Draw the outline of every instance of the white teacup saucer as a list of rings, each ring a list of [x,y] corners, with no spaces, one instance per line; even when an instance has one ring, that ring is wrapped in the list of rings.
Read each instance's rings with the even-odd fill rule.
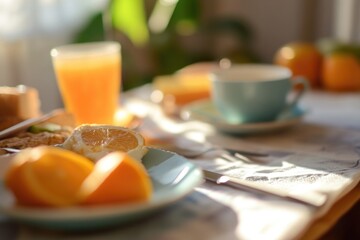
[[[183,107],[181,111],[181,118],[188,120],[195,120],[207,123],[213,126],[217,129],[224,132],[235,134],[250,134],[270,132],[279,130],[291,127],[299,123],[306,112],[297,106],[290,110],[285,112],[279,116],[276,120],[269,122],[246,123],[238,124],[230,123],[225,120],[217,110],[214,106],[211,101],[207,99],[191,103]]]

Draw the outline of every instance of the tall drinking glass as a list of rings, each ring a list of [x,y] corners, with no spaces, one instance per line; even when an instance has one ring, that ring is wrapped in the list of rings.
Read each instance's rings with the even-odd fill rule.
[[[89,43],[71,44],[57,47],[51,50],[53,65],[59,88],[66,110],[73,114],[77,124],[93,123],[104,124],[113,124],[115,120],[115,115],[118,105],[120,95],[121,79],[121,48],[119,43],[115,42],[95,42]]]

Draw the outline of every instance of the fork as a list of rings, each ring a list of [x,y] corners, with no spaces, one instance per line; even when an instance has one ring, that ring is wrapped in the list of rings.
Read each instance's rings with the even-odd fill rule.
[[[234,157],[243,160],[251,162],[255,160],[252,160],[253,157],[265,157],[270,156],[266,153],[260,153],[241,150],[212,146],[199,150],[195,150],[171,144],[173,145],[169,146],[168,146],[166,150],[172,151],[177,153],[187,158],[196,158],[208,152],[219,150],[223,150],[228,153],[228,156]]]
[[[178,146],[172,145],[169,147],[167,147],[167,151],[168,150],[178,153],[183,156],[189,158],[196,158],[208,152],[219,150],[223,150],[227,152],[231,155],[233,156],[237,155],[241,155],[257,157],[265,157],[269,156],[269,155],[265,153],[261,153],[246,151],[234,149],[218,147],[208,147],[204,149],[198,150],[191,149],[185,148]]]

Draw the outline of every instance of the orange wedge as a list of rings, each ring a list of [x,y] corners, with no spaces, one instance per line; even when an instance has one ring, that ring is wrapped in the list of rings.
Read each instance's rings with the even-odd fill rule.
[[[10,167],[5,176],[5,184],[12,192],[15,196],[19,204],[29,206],[37,206],[60,207],[75,205],[78,201],[77,194],[81,185],[86,177],[90,174],[94,166],[93,162],[82,156],[66,150],[48,146],[43,146],[24,150],[15,156]]]
[[[96,163],[93,171],[85,180],[82,185],[79,192],[79,199],[81,199],[82,204],[89,205],[124,203],[130,203],[146,201],[150,199],[152,192],[152,187],[151,180],[144,166],[139,162],[126,153],[118,151],[109,154]]]
[[[75,152],[85,156],[95,161],[96,161],[108,154],[109,152],[120,151],[126,152],[137,160],[141,161],[141,159],[147,151],[147,149],[144,145],[144,138],[138,132],[124,127],[108,125],[94,124],[90,124],[88,125],[81,125],[75,129],[70,137],[64,142],[63,146],[64,148]]]

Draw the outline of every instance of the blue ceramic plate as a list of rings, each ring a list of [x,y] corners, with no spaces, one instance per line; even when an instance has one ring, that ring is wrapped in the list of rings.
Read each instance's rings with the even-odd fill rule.
[[[181,115],[183,119],[193,120],[197,120],[209,124],[213,126],[217,129],[221,131],[236,134],[252,134],[270,132],[287,128],[298,124],[301,120],[305,113],[304,111],[297,106],[279,115],[277,119],[273,121],[269,122],[248,123],[236,124],[227,122],[221,115],[217,110],[210,100],[203,100],[194,102],[183,107],[181,111]]]
[[[191,192],[196,187],[202,183],[203,179],[201,170],[185,158],[170,152],[150,148],[148,152],[143,158],[143,162],[151,177],[154,189],[153,196],[149,202],[138,204],[115,205],[109,206],[83,207],[74,207],[62,209],[47,209],[19,207],[14,204],[14,198],[1,184],[0,189],[0,212],[8,217],[26,224],[46,228],[66,230],[84,230],[98,228],[108,227],[129,222],[146,216],[182,198]]]

